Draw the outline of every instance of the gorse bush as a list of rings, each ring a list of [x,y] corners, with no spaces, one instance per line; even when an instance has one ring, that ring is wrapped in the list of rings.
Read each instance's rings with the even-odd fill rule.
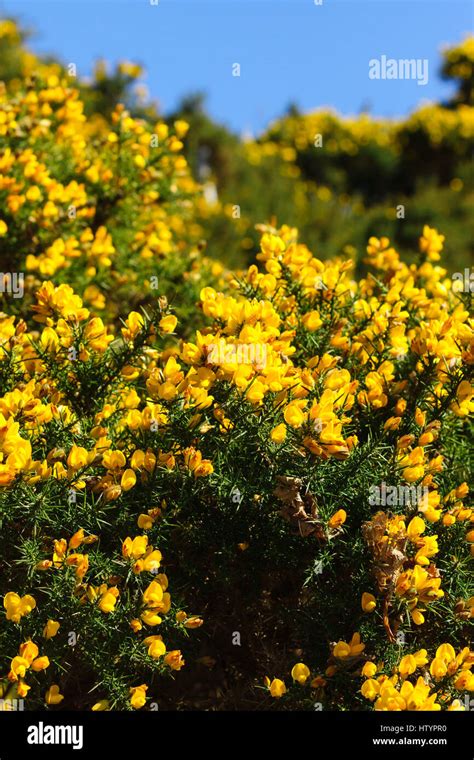
[[[297,228],[308,246],[322,259],[334,257],[344,250],[360,264],[356,274],[361,275],[366,243],[370,235],[389,236],[405,260],[410,262],[423,224],[442,229],[447,241],[446,257],[451,273],[471,264],[474,227],[470,211],[474,202],[471,154],[474,135],[474,111],[470,94],[474,77],[474,38],[468,37],[441,52],[440,72],[450,83],[454,94],[446,102],[422,104],[404,119],[380,119],[365,113],[347,117],[326,108],[303,114],[293,105],[261,135],[242,138],[215,122],[206,112],[203,94],[187,95],[166,122],[172,131],[174,121],[186,121],[190,126],[182,149],[193,177],[206,185],[212,202],[195,202],[193,234],[202,246],[206,240],[208,255],[235,268],[254,263],[259,249],[259,235],[254,223],[266,222],[276,225],[289,221]],[[0,80],[4,79],[12,91],[20,89],[28,77],[64,76],[78,91],[90,129],[105,128],[118,103],[124,103],[133,118],[142,118],[153,124],[159,117],[156,104],[145,101],[140,83],[142,71],[139,65],[124,61],[112,67],[99,60],[90,82],[84,83],[69,64],[36,56],[26,45],[28,35],[10,20],[0,26]]]
[[[473,203],[471,154],[474,134],[474,112],[471,93],[474,76],[474,39],[468,36],[463,42],[442,51],[441,74],[453,84],[454,96],[447,102],[422,104],[404,119],[382,119],[363,112],[355,116],[345,116],[325,107],[304,114],[293,106],[258,136],[240,140],[212,122],[206,115],[200,98],[188,98],[174,114],[174,118],[184,118],[191,126],[190,136],[185,145],[185,153],[194,172],[203,151],[210,175],[216,184],[222,209],[201,218],[210,250],[226,248],[226,257],[251,263],[260,246],[254,227],[255,220],[290,220],[300,231],[307,244],[323,259],[338,255],[345,246],[357,260],[362,260],[368,236],[389,236],[406,259],[412,255],[421,227],[425,224],[442,228],[447,237],[449,262],[456,270],[471,263],[474,228],[469,210]],[[225,225],[222,212],[239,203],[241,216],[238,236],[235,223]]]
[[[14,77],[0,92],[0,307],[0,598],[0,703],[6,710],[13,699],[24,699],[26,709],[242,709],[463,710],[474,688],[472,637],[474,514],[469,497],[474,348],[469,283],[455,284],[441,263],[444,235],[426,224],[408,264],[386,237],[369,238],[361,277],[348,253],[323,261],[313,254],[291,226],[259,225],[258,263],[234,273],[204,255],[202,216],[205,205],[182,152],[189,125],[135,116],[123,106],[113,107],[110,117],[86,118],[82,96],[69,77],[46,66],[31,78]]]

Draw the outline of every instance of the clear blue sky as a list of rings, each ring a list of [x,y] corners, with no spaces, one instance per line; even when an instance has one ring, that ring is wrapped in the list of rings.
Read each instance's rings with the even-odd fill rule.
[[[236,130],[256,133],[280,114],[291,100],[305,111],[321,106],[331,106],[343,113],[356,113],[362,105],[370,105],[373,114],[388,116],[405,115],[421,101],[443,99],[452,89],[437,76],[441,44],[459,41],[473,26],[473,4],[464,0],[325,0],[320,7],[312,0],[160,0],[157,6],[150,5],[150,0],[0,0],[0,15],[15,15],[37,31],[31,45],[34,50],[57,54],[66,62],[75,62],[80,76],[90,75],[95,58],[102,57],[112,61],[127,59],[141,62],[146,70],[145,84],[164,112],[173,109],[184,94],[199,90],[206,91],[208,109],[212,116]],[[385,55],[394,58],[426,58],[429,62],[429,83],[422,87],[414,81],[375,81],[368,78],[368,60]],[[232,77],[232,63],[240,63],[241,77]]]

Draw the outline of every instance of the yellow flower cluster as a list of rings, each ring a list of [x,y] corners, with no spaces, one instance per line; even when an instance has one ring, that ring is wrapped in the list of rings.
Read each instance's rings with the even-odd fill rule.
[[[426,648],[402,657],[391,676],[385,674],[377,675],[382,667],[370,661],[366,662],[362,669],[362,675],[366,677],[360,691],[364,697],[374,703],[374,709],[384,711],[425,710],[436,711],[446,709],[451,711],[466,709],[459,697],[453,698],[453,690],[459,692],[474,691],[474,675],[471,670],[474,663],[474,654],[467,646],[457,654],[451,644],[446,643],[439,646],[430,662]],[[416,675],[417,671],[422,672],[413,683],[408,676]]]
[[[291,671],[291,677],[294,683],[304,686],[311,676],[311,672],[308,666],[301,662],[294,665]],[[275,678],[271,680],[267,677],[265,677],[264,682],[272,697],[278,699],[288,692],[285,683],[281,679]],[[322,676],[318,675],[311,679],[310,684],[310,688],[320,690],[326,685],[326,681]]]

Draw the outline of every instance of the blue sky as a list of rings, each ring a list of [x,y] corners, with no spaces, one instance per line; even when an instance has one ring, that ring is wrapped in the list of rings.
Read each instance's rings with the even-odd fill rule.
[[[452,88],[437,77],[441,44],[459,41],[473,28],[472,3],[458,0],[326,0],[319,6],[311,0],[161,0],[154,7],[146,0],[0,0],[0,15],[14,15],[37,31],[30,45],[36,51],[58,54],[66,63],[75,62],[80,77],[90,75],[95,58],[102,57],[112,61],[126,59],[141,62],[146,70],[145,84],[164,112],[173,109],[184,94],[199,90],[207,92],[207,107],[212,116],[239,132],[257,133],[281,113],[291,100],[305,111],[322,106],[332,106],[342,113],[355,113],[368,105],[374,115],[401,116],[413,109],[421,100],[436,100],[448,96]],[[368,79],[368,61],[383,55],[392,58],[427,58],[429,63],[429,82],[423,87],[412,81]],[[240,77],[232,77],[233,63],[240,63]]]

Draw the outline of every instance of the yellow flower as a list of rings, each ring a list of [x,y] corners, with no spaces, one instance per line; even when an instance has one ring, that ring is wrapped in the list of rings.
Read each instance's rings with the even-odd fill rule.
[[[259,403],[264,399],[266,389],[262,382],[254,380],[246,392],[246,398],[252,403]]]
[[[184,627],[188,628],[189,629],[194,629],[202,626],[204,622],[203,619],[195,615],[188,618],[184,621]]]
[[[91,709],[93,711],[105,711],[110,709],[110,704],[108,700],[106,699],[102,699],[94,704]]]
[[[147,514],[141,513],[138,518],[137,523],[138,527],[143,530],[149,530],[153,527],[154,521],[153,517]]]
[[[317,330],[323,323],[321,318],[319,312],[315,311],[310,312],[306,313],[302,320],[303,325],[309,332],[313,332]]]
[[[79,547],[84,541],[85,534],[83,529],[79,529],[79,530],[75,532],[69,541],[69,549],[75,549]]]
[[[151,551],[148,551],[144,558],[137,561],[136,566],[137,566],[135,571],[142,572],[142,571],[151,572],[156,572],[160,566],[162,555],[159,550],[155,550]]]
[[[66,555],[67,549],[67,543],[66,539],[54,540],[53,563],[55,567],[59,567],[62,565]]]
[[[375,663],[368,661],[364,664],[364,665],[362,669],[362,675],[366,677],[367,678],[371,678],[375,675],[377,671],[377,667]]]
[[[56,705],[62,702],[64,695],[60,694],[60,689],[58,685],[53,684],[47,691],[45,695],[45,700],[47,705]]]
[[[453,515],[449,514],[445,514],[442,521],[445,526],[450,526],[456,523],[456,517]]]
[[[436,658],[442,660],[447,663],[449,663],[455,659],[456,655],[454,648],[448,643],[444,643],[437,648],[436,653]]]
[[[412,655],[405,655],[401,660],[399,664],[398,669],[402,677],[405,678],[409,675],[415,672],[417,668],[417,663],[416,658]]]
[[[417,625],[422,625],[425,621],[424,614],[423,616],[422,611],[418,609],[413,609],[410,614],[414,623]]]
[[[469,488],[467,483],[463,482],[460,486],[457,487],[455,492],[456,496],[456,498],[461,499],[465,497],[469,492]]]
[[[351,652],[350,645],[345,642],[341,641],[334,646],[333,651],[333,656],[339,659],[346,659],[350,656]]]
[[[447,710],[450,711],[465,711],[466,708],[464,706],[460,701],[459,699],[454,699],[452,703],[448,706]]]
[[[415,420],[417,425],[421,427],[425,426],[426,414],[423,412],[417,407],[415,413]]]
[[[341,525],[345,523],[347,517],[347,513],[342,509],[340,509],[329,519],[328,524],[330,528],[337,528],[341,526]]]
[[[12,659],[10,667],[10,680],[16,680],[17,678],[21,678],[25,676],[26,672],[30,665],[29,661],[25,657],[17,656]]]
[[[462,670],[460,674],[456,679],[454,683],[455,688],[461,691],[464,690],[470,691],[474,691],[474,674],[471,673],[471,671],[466,669],[467,670]]]
[[[397,595],[405,597],[408,602],[411,616],[416,625],[420,625],[424,622],[423,609],[417,607],[418,602],[430,603],[444,596],[444,592],[440,588],[441,578],[435,577],[418,564],[413,569],[409,569],[399,575],[395,588]]]
[[[432,661],[430,665],[430,672],[433,677],[437,678],[441,678],[445,676],[447,672],[447,665],[445,661],[441,658],[436,657]]]
[[[17,693],[19,698],[26,697],[31,687],[29,686],[24,682],[20,679],[17,684]]]
[[[19,650],[21,657],[25,658],[30,665],[34,659],[38,657],[39,651],[38,646],[30,640],[21,645]]]
[[[6,616],[7,620],[11,620],[13,622],[18,623],[22,617],[30,613],[36,606],[36,600],[30,595],[26,595],[22,597],[13,592],[8,592],[5,596],[3,601],[4,607],[6,610]]]
[[[183,451],[185,465],[193,472],[200,464],[202,460],[201,452],[192,447],[189,447]]]
[[[31,667],[33,671],[38,672],[45,669],[49,666],[50,662],[48,657],[46,656],[40,656],[42,657],[38,657],[32,662]]]
[[[120,469],[124,467],[126,462],[124,454],[119,450],[107,450],[103,455],[102,462],[104,467],[110,470]]]
[[[380,692],[380,685],[378,681],[370,678],[362,684],[361,691],[362,695],[369,700],[373,701]]]
[[[122,556],[128,558],[130,557],[136,560],[143,556],[146,552],[148,547],[148,536],[137,536],[132,540],[129,536],[124,540],[122,546]]]
[[[153,609],[147,609],[142,612],[141,617],[142,621],[147,625],[152,627],[158,625],[162,622],[162,619],[158,613],[158,612]]]
[[[400,426],[402,419],[401,417],[389,417],[384,424],[384,430],[397,430]]]
[[[101,611],[107,614],[113,611],[114,609],[119,595],[119,591],[117,587],[111,587],[109,588],[105,587],[98,602],[98,606]]]
[[[128,77],[135,79],[141,76],[143,70],[139,63],[132,62],[124,60],[119,62],[118,67],[120,73]]]
[[[141,709],[146,703],[146,691],[148,690],[148,686],[145,684],[135,687],[130,687],[130,703],[134,709]]]
[[[291,675],[294,681],[298,682],[299,684],[304,685],[310,675],[310,671],[308,667],[303,663],[298,663],[294,665],[291,671]]]
[[[92,350],[102,353],[106,350],[108,346],[113,340],[113,336],[107,334],[107,330],[101,318],[97,317],[92,317],[86,325],[84,332],[84,340]]]
[[[177,136],[180,138],[184,137],[187,133],[189,129],[189,125],[186,121],[182,120],[176,120],[173,125]]]
[[[208,476],[214,472],[214,468],[211,461],[203,459],[199,465],[194,469],[193,473],[195,478]]]
[[[165,664],[169,666],[173,670],[179,671],[185,664],[185,663],[180,650],[172,650],[165,655],[164,660]]]
[[[265,679],[265,684],[269,690],[272,697],[279,699],[285,694],[287,690],[285,684],[281,679],[275,678],[270,682],[270,680],[267,676]]]
[[[144,643],[148,643],[150,638],[154,639],[149,643],[148,650],[148,655],[155,659],[158,659],[163,656],[166,652],[166,647],[163,641],[158,637],[149,637],[148,639],[145,639]]]
[[[407,527],[407,531],[406,531],[408,538],[412,541],[416,541],[419,537],[424,531],[426,526],[422,518],[415,516],[411,520]]]
[[[163,587],[157,580],[153,580],[149,585],[143,594],[143,599],[145,603],[151,607],[156,607],[162,602],[163,598]]]
[[[272,429],[270,434],[271,440],[277,443],[281,443],[285,440],[286,436],[286,426],[282,423]]]
[[[103,492],[103,498],[105,503],[115,500],[119,498],[122,492],[120,485],[113,485],[106,488]]]
[[[370,613],[375,609],[376,605],[376,601],[375,596],[367,592],[363,592],[361,601],[362,611]]]
[[[287,424],[294,428],[302,427],[301,426],[305,420],[305,414],[300,407],[299,403],[295,401],[290,403],[286,408],[284,412],[284,418]]]
[[[440,253],[443,247],[445,236],[438,233],[438,231],[434,228],[430,228],[427,224],[423,228],[423,234],[419,241],[420,252],[426,252],[428,261],[439,261],[440,257]]]
[[[176,316],[170,314],[164,317],[162,317],[159,323],[159,327],[161,331],[166,334],[173,333],[175,329],[177,324],[177,320]]]
[[[33,186],[29,187],[25,195],[26,195],[27,200],[31,202],[35,202],[41,198],[41,192],[38,186]]]
[[[416,652],[415,652],[413,656],[414,656],[417,666],[420,667],[426,665],[428,661],[427,653],[427,649],[421,649]]]
[[[136,483],[137,479],[135,473],[133,469],[126,469],[121,478],[121,482],[120,484],[123,491],[127,491],[134,487]]]
[[[403,476],[406,481],[410,483],[418,481],[424,474],[424,469],[422,464],[411,467],[406,467],[403,472]]]
[[[339,641],[333,648],[333,656],[342,660],[357,656],[365,649],[365,645],[361,642],[359,633],[355,633],[352,638],[350,643]]]

